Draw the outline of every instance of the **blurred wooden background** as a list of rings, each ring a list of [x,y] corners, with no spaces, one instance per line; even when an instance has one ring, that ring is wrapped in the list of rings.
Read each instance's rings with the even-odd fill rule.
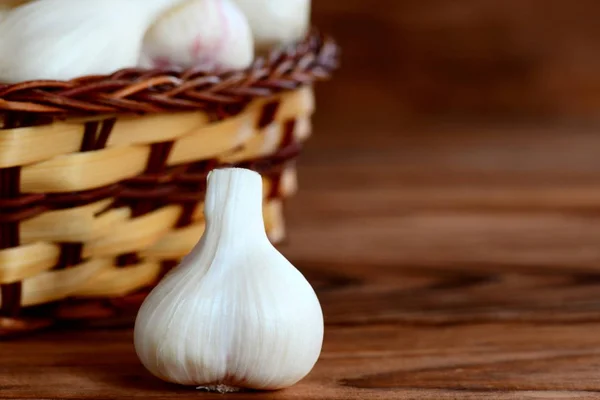
[[[471,116],[556,117],[595,118],[600,105],[600,1],[589,0],[315,0],[313,8],[315,23],[335,35],[343,45],[345,66],[335,88],[329,87],[328,99],[336,105],[328,106],[328,110],[341,113],[348,111],[365,114],[363,118],[384,118],[401,114],[405,117],[442,116]],[[344,101],[348,92],[341,85],[352,85],[355,90],[354,101]]]
[[[462,270],[465,264],[483,269],[525,265],[553,269],[596,269],[600,263],[597,214],[600,209],[600,138],[598,121],[600,102],[600,1],[582,0],[314,0],[314,24],[335,36],[343,47],[343,66],[332,81],[318,86],[315,133],[300,161],[300,192],[288,209],[291,244],[285,251],[296,260],[312,262],[347,262],[379,263],[396,267],[433,265]],[[314,221],[326,220],[317,230]],[[335,241],[335,252],[328,246]]]

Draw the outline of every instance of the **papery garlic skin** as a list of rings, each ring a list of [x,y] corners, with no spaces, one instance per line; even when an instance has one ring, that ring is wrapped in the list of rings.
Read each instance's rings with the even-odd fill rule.
[[[140,57],[143,36],[151,24],[161,12],[183,0],[39,0],[30,2],[9,11],[0,19],[0,67],[0,82],[11,83],[40,79],[67,80],[87,75],[108,74],[123,68],[135,67]]]
[[[144,37],[144,42],[139,64],[146,68],[181,69],[194,68],[219,69],[223,70],[247,68],[254,59],[253,46],[253,39],[248,22],[240,9],[230,0],[187,0],[166,12],[155,21]]]
[[[237,5],[241,8],[249,22],[254,37],[255,47],[259,53],[263,53],[275,46],[287,45],[296,41],[305,36],[308,31],[310,26],[311,0],[234,0]]]
[[[314,290],[298,270],[291,265],[270,243],[265,232],[262,216],[262,178],[256,173],[241,169],[214,170],[209,177],[205,207],[206,231],[199,243],[185,259],[161,281],[145,300],[137,316],[135,328],[135,349],[142,363],[152,374],[166,381],[179,384],[212,387],[224,384],[226,388],[279,389],[293,385],[309,373],[319,357],[323,339],[323,314]]]

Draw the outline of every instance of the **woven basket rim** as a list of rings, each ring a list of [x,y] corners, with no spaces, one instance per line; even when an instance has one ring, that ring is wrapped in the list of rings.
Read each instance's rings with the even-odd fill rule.
[[[65,117],[132,113],[139,114],[224,108],[245,104],[255,98],[268,97],[283,91],[292,90],[301,86],[328,79],[339,64],[339,45],[330,37],[314,29],[301,40],[291,45],[271,50],[267,55],[258,57],[250,67],[244,70],[218,73],[213,71],[188,69],[184,71],[147,70],[135,68],[124,69],[109,75],[86,76],[67,81],[39,80],[6,85],[0,84],[0,114],[10,115],[23,113],[34,116]]]

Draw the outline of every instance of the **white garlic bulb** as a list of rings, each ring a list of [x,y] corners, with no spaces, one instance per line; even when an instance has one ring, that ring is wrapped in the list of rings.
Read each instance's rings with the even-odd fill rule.
[[[311,0],[234,0],[244,13],[249,21],[252,31],[254,37],[255,47],[259,52],[264,52],[275,46],[285,45],[301,39],[308,31],[310,24],[311,4]]]
[[[144,34],[155,18],[163,11],[182,0],[38,0],[27,3],[8,12],[0,21],[0,69],[0,82],[10,83],[40,79],[66,80],[90,74],[108,74],[123,68],[135,67],[139,58]]]
[[[228,69],[242,69],[248,67],[254,59],[252,36],[248,22],[239,8],[230,0],[188,0],[165,13],[154,23],[145,36],[140,65],[144,67],[157,68],[189,68],[194,67]]]
[[[153,289],[140,308],[135,325],[135,349],[143,365],[154,375],[168,382],[197,386],[211,390],[228,391],[242,388],[272,390],[291,386],[310,372],[320,355],[323,337],[323,316],[319,302],[313,289],[299,271],[295,268],[272,245],[266,236],[262,214],[262,180],[259,174],[248,170],[232,168],[213,171],[209,176],[205,205],[206,231],[193,251]]]

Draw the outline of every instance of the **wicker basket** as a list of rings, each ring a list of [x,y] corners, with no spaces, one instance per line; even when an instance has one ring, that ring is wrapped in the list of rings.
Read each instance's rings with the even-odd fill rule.
[[[310,119],[314,109],[312,83],[328,78],[337,65],[338,48],[332,40],[313,31],[304,41],[261,58],[246,71],[217,75],[204,71],[169,72],[161,71],[123,70],[109,76],[86,77],[67,82],[38,81],[0,87],[0,336],[19,334],[67,321],[130,320],[149,288],[192,249],[204,230],[202,206],[206,173],[220,165],[236,165],[256,170],[265,177],[264,208],[267,232],[275,243],[285,236],[281,202],[296,191],[294,160],[311,131]]]

